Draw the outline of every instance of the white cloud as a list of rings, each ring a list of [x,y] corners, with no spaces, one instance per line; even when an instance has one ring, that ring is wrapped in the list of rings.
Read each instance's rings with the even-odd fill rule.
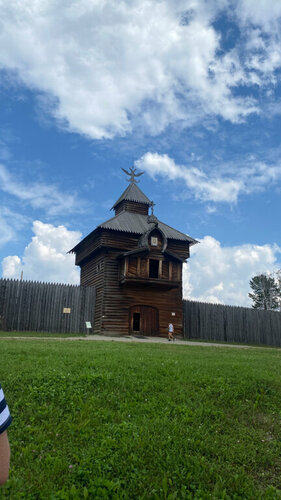
[[[260,85],[264,84],[268,81],[275,84],[277,81],[275,70],[280,68],[281,64],[281,50],[280,46],[281,42],[281,2],[274,0],[238,0],[235,11],[238,19],[243,36],[246,41],[244,49],[247,55],[246,66],[250,69],[252,75],[254,70],[256,77],[256,83]]]
[[[191,166],[177,165],[174,160],[165,154],[161,155],[157,153],[148,152],[135,162],[138,168],[147,172],[153,178],[160,175],[169,181],[174,181],[179,180],[184,182],[188,189],[198,199],[205,201],[233,203],[237,201],[239,195],[243,193],[249,194],[253,192],[264,190],[270,185],[278,182],[281,178],[281,165],[269,165],[259,162],[254,162],[244,161],[244,165],[239,165],[239,169],[236,165],[220,165],[220,168],[214,169],[208,173],[201,169]],[[209,206],[208,213],[215,211],[215,208]]]
[[[280,28],[281,8],[281,2],[274,0],[238,0],[236,7],[236,13],[240,20],[244,25],[250,23],[257,26],[257,25],[261,27],[265,30],[274,29],[272,30],[277,30]]]
[[[15,234],[15,232],[13,228],[9,223],[7,219],[0,215],[0,246],[1,246],[12,240]]]
[[[272,272],[281,267],[281,263],[277,261],[279,255],[280,259],[281,248],[276,245],[260,245],[246,244],[238,246],[228,247],[222,247],[219,241],[210,236],[205,236],[198,244],[191,249],[191,257],[188,263],[184,265],[183,278],[183,289],[184,297],[205,302],[231,304],[229,305],[251,306],[251,301],[248,296],[250,290],[249,285],[249,281],[253,276],[262,272]]]
[[[33,231],[35,235],[25,249],[23,257],[13,256],[5,257],[2,262],[3,277],[19,279],[22,271],[24,279],[51,282],[74,284],[79,284],[80,280],[79,270],[74,263],[74,256],[66,253],[78,243],[81,237],[81,233],[69,230],[65,227],[61,225],[56,227],[51,224],[46,224],[40,221],[33,221]]]
[[[77,208],[78,204],[75,195],[60,192],[56,185],[46,184],[38,182],[29,183],[21,181],[12,176],[5,166],[0,164],[0,190],[13,196],[22,201],[30,204],[35,209],[41,208],[45,210],[47,214],[52,215],[63,213],[68,213]]]
[[[27,222],[27,218],[21,214],[11,209],[4,205],[0,205],[0,247],[3,245],[16,238],[17,231],[21,230],[26,223]]]
[[[18,279],[21,277],[22,268],[22,264],[21,259],[17,256],[8,256],[3,259],[2,264],[3,273],[3,277],[7,278],[11,278]]]
[[[10,2],[0,0],[1,18],[0,43],[0,66],[13,72],[16,78],[31,88],[44,93],[45,105],[62,126],[97,139],[131,132],[136,125],[143,125],[152,133],[159,133],[169,124],[179,120],[190,126],[197,120],[207,115],[216,115],[237,123],[258,109],[253,98],[238,95],[232,91],[240,85],[249,85],[256,79],[260,84],[263,79],[255,77],[254,64],[250,72],[244,44],[241,49],[245,63],[241,62],[238,49],[234,48],[225,53],[221,48],[221,37],[212,24],[217,14],[230,5],[230,13],[233,17],[233,8],[227,0],[187,0],[183,1],[165,0],[99,0],[58,0],[52,1],[25,0]]]

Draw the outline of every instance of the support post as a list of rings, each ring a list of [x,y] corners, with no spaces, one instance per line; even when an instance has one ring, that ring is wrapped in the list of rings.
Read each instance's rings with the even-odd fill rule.
[[[161,280],[162,276],[162,260],[160,260],[159,263],[159,277]]]
[[[173,262],[169,261],[169,280],[172,280],[172,263]]]

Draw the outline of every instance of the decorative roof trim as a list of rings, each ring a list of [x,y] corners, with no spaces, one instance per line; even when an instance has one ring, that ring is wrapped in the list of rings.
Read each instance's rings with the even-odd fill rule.
[[[149,248],[149,236],[152,232],[156,230],[157,231],[162,235],[163,240],[163,244],[161,252],[164,253],[167,247],[167,238],[163,231],[158,227],[158,220],[157,223],[153,223],[153,226],[149,228],[146,232],[141,235],[139,242],[142,248],[143,246]]]

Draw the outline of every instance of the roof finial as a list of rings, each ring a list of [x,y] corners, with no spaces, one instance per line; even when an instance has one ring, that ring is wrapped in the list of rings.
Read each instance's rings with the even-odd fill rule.
[[[147,216],[147,221],[149,224],[153,223],[156,227],[158,224],[158,220],[156,216],[154,215],[154,211],[155,203],[152,201],[151,201],[149,206],[151,207],[151,214]]]
[[[128,182],[132,183],[130,184],[139,183],[140,181],[135,179],[135,178],[140,176],[144,174],[144,172],[136,173],[137,170],[134,166],[130,167],[129,171],[128,171],[123,168],[122,169],[129,177]]]

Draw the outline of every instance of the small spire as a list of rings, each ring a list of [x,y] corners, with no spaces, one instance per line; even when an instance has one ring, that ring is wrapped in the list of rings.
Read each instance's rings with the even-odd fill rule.
[[[147,216],[147,221],[149,224],[154,223],[152,224],[158,225],[158,220],[156,216],[154,214],[154,210],[155,204],[152,200],[150,203],[151,210],[151,214]]]
[[[140,176],[144,174],[144,172],[136,173],[137,170],[134,166],[130,167],[129,171],[123,168],[122,169],[129,177],[128,182],[130,182],[132,184],[139,183],[140,181],[135,179],[135,178]]]
[[[154,210],[155,204],[152,200],[150,204],[151,210],[151,215],[154,215]]]

